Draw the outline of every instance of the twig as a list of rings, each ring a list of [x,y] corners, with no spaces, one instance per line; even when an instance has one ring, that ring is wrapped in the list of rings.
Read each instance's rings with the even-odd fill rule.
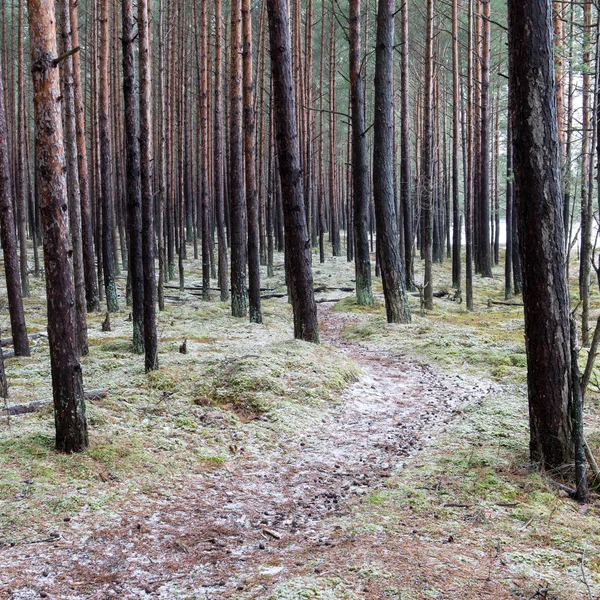
[[[581,559],[580,565],[583,581],[587,589],[589,600],[593,600],[591,592],[585,573],[585,565],[584,567],[586,549],[584,548]]]
[[[52,403],[54,399],[50,398],[45,400],[34,401],[27,404],[22,404],[9,406],[0,411],[0,416],[13,416],[36,412],[42,409],[47,405]],[[108,390],[104,389],[98,389],[89,391],[83,393],[86,400],[91,401],[104,398],[108,395]]]
[[[584,444],[586,457],[590,466],[591,470],[595,477],[600,477],[600,469],[595,458],[592,453],[590,448],[586,440],[584,440]]]

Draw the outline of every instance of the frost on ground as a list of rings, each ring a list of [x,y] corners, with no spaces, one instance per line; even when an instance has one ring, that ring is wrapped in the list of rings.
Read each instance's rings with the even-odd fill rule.
[[[227,305],[202,303],[192,288],[198,281],[190,276],[187,294],[172,293],[168,311],[160,316],[161,370],[146,376],[140,358],[130,354],[127,309],[113,318],[113,333],[100,333],[101,314],[90,316],[91,355],[83,361],[87,388],[108,387],[109,397],[90,406],[92,446],[83,456],[61,457],[52,451],[52,419],[50,411],[4,421],[0,433],[0,598],[191,598],[209,599],[528,598],[538,590],[548,598],[583,598],[589,584],[591,593],[599,594],[600,535],[594,506],[581,509],[560,496],[527,467],[521,309],[480,310],[472,316],[450,301],[438,301],[435,311],[421,318],[413,297],[415,317],[410,326],[386,326],[381,305],[364,310],[349,299],[319,305],[323,346],[291,341],[290,310],[284,299],[270,299],[264,305],[265,324],[261,326],[230,318]],[[46,348],[41,343],[31,360],[7,360],[13,403],[50,396]],[[334,288],[349,284],[353,271],[343,260],[315,266],[315,284]],[[44,328],[40,295],[30,325]],[[331,288],[318,297],[337,300],[349,295]],[[281,272],[267,286],[283,290]],[[499,293],[488,282],[483,294]],[[177,351],[186,338],[188,354]],[[188,272],[198,273],[198,265],[190,262]],[[589,418],[597,418],[592,400]],[[448,274],[439,266],[440,281]]]

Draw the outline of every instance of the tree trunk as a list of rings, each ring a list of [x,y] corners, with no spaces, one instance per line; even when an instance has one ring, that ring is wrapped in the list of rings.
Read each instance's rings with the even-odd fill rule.
[[[556,469],[573,462],[573,435],[569,411],[571,371],[568,286],[564,264],[562,193],[560,178],[560,149],[558,139],[552,39],[552,6],[550,0],[508,0],[511,103],[514,146],[515,199],[521,235],[520,249],[523,271],[523,297],[525,308],[525,332],[528,372],[531,459],[546,469]]]
[[[151,110],[152,104],[151,89],[150,41],[149,16],[151,9],[150,0],[138,0],[139,69],[140,73],[140,161],[142,220],[142,237],[143,297],[143,313],[145,360],[145,371],[149,372],[158,368],[158,348],[156,314],[156,288],[154,242],[154,205],[153,182],[153,155],[151,121]]]
[[[483,12],[482,17],[482,38],[481,77],[481,129],[480,164],[479,217],[480,231],[479,242],[480,270],[483,277],[492,277],[491,239],[490,234],[490,154],[491,132],[490,103],[490,0],[481,0]]]
[[[8,132],[4,99],[3,77],[0,64],[0,231],[2,243],[11,328],[16,356],[30,356],[30,350],[23,307],[17,246],[12,198],[12,186],[9,157],[9,145]]]
[[[228,261],[227,250],[227,240],[225,228],[225,214],[223,184],[223,142],[222,91],[223,52],[222,47],[222,0],[215,0],[215,68],[214,91],[214,129],[213,133],[214,143],[214,187],[213,192],[215,204],[218,246],[218,277],[221,300],[226,302],[229,298]]]
[[[114,244],[112,223],[113,205],[113,197],[111,163],[112,152],[111,145],[109,115],[110,105],[109,82],[109,0],[101,0],[100,29],[100,94],[99,111],[101,188],[102,212],[102,244],[104,283],[108,312],[118,312],[118,302],[115,278]]]
[[[87,146],[85,134],[85,116],[81,78],[81,63],[80,52],[73,54],[73,86],[76,127],[77,157],[81,211],[81,236],[87,308],[88,312],[98,311],[100,307],[100,301],[95,270],[94,239],[92,224],[92,211],[90,197],[90,188],[87,155]],[[78,2],[69,2],[71,26],[72,46],[79,47]]]
[[[274,117],[284,214],[286,254],[288,262],[288,273],[294,317],[294,334],[297,339],[319,343],[317,312],[314,295],[310,253],[311,249],[306,222],[303,193],[303,179],[300,167],[300,154],[296,126],[289,28],[286,0],[267,0],[270,35],[271,63],[273,87]]]
[[[247,261],[247,225],[244,180],[244,162],[242,124],[243,115],[242,110],[243,83],[242,70],[242,43],[241,0],[232,0],[231,7],[231,57],[230,80],[230,162],[229,166],[230,188],[231,226],[231,277],[232,315],[238,317],[245,317],[247,313],[246,267]]]
[[[433,88],[433,0],[428,0],[427,6],[425,54],[425,78],[424,82],[422,162],[421,173],[422,188],[421,205],[422,216],[424,227],[424,240],[425,270],[423,286],[424,304],[426,310],[433,310],[433,218],[434,214],[433,197]]]
[[[158,194],[158,225],[157,229],[159,274],[158,279],[158,298],[159,310],[165,310],[164,291],[164,284],[168,274],[165,241],[165,213],[167,202],[167,176],[166,135],[167,123],[165,67],[165,40],[164,25],[165,13],[164,0],[159,0],[158,37],[158,58],[159,62],[158,73],[158,88],[159,130],[158,135],[159,151]]]
[[[401,62],[401,100],[401,121],[400,125],[401,147],[400,167],[401,171],[400,182],[400,201],[403,213],[405,274],[407,287],[410,291],[414,289],[414,232],[413,225],[414,221],[412,191],[411,159],[410,152],[410,117],[409,94],[410,85],[409,62],[408,2],[403,0],[401,10],[401,40],[400,44]]]
[[[459,110],[459,88],[460,84],[459,73],[458,32],[458,0],[452,0],[452,38],[453,104],[452,171],[452,202],[453,224],[452,253],[452,285],[460,291],[461,285],[461,222],[459,198],[459,137],[460,133]]]
[[[373,164],[373,184],[376,218],[377,238],[388,323],[409,323],[411,318],[398,244],[397,223],[395,212],[393,186],[393,104],[394,98],[393,81],[394,24],[395,0],[379,0],[377,22],[375,85],[375,110]]]
[[[591,0],[585,0],[584,5],[583,63],[582,116],[581,180],[581,248],[579,281],[580,299],[582,306],[582,345],[585,347],[589,346],[590,338],[589,332],[590,292],[590,276],[593,247],[592,246],[592,225],[593,219],[592,196],[589,189],[591,148],[590,143],[590,92],[591,50],[592,4]]]
[[[368,235],[368,210],[369,206],[368,173],[365,123],[364,118],[364,90],[361,72],[360,29],[360,0],[350,0],[349,31],[350,52],[349,56],[350,70],[352,125],[352,179],[354,206],[354,230],[356,255],[355,260],[356,290],[357,304],[362,305],[373,305],[373,300],[371,281],[371,268]]]
[[[20,254],[20,265],[22,292],[23,296],[28,297],[30,293],[27,252],[26,201],[25,174],[25,117],[24,62],[24,39],[23,24],[24,0],[19,0],[18,7],[18,30],[17,35],[18,57],[17,117],[17,129],[18,141],[17,145],[16,198],[16,207]]]
[[[64,143],[66,163],[67,183],[67,188],[69,203],[69,215],[72,246],[77,332],[78,347],[80,356],[88,355],[87,314],[85,279],[84,271],[80,190],[77,150],[75,110],[73,82],[73,57],[68,57],[61,63],[62,71],[64,119]],[[71,27],[69,5],[69,0],[60,0],[61,29],[62,39],[62,53],[66,54],[72,50]]]
[[[248,240],[248,262],[249,304],[250,321],[256,323],[262,323],[260,292],[260,264],[259,241],[259,210],[256,183],[256,162],[255,121],[253,91],[254,86],[252,64],[253,57],[251,0],[242,0],[243,56],[243,95],[244,129],[245,179],[245,188],[247,212]]]
[[[512,226],[514,202],[513,167],[513,145],[511,124],[509,119],[507,125],[507,152],[506,167],[507,171],[506,182],[506,241],[505,264],[505,299],[509,299],[513,296],[512,285],[512,270],[513,266],[512,261],[513,230]],[[509,115],[512,110],[509,105]]]
[[[128,274],[132,296],[133,352],[140,354],[144,352],[144,335],[143,310],[144,288],[142,258],[142,230],[140,171],[140,134],[138,124],[135,90],[135,38],[132,0],[122,0],[123,81],[124,116],[126,168],[127,216],[129,245]]]
[[[88,437],[82,375],[77,348],[76,325],[74,308],[75,304],[68,224],[66,183],[63,168],[64,160],[59,77],[54,62],[57,56],[54,5],[53,0],[29,0],[28,5],[32,71],[33,75],[35,120],[45,126],[36,128],[36,154],[40,187],[40,204],[43,230],[49,337],[56,433],[56,449],[67,453],[83,451],[88,445]]]

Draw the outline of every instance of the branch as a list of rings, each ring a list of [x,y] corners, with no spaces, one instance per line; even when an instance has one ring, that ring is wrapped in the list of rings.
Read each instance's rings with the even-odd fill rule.
[[[60,56],[53,60],[53,64],[55,68],[56,67],[62,62],[79,51],[80,50],[80,46],[78,46]]]

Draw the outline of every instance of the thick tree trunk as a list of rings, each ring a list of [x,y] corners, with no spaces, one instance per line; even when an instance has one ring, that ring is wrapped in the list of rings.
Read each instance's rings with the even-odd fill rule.
[[[126,168],[127,217],[129,248],[128,271],[132,299],[133,351],[139,354],[144,353],[143,314],[144,288],[142,258],[142,231],[140,172],[140,134],[138,124],[135,90],[135,38],[132,0],[122,0],[123,81],[124,113],[124,136]]]
[[[232,315],[238,317],[245,317],[247,313],[247,288],[246,277],[247,255],[247,226],[244,179],[244,163],[242,124],[243,119],[242,104],[243,89],[242,64],[242,43],[241,0],[232,0],[231,7],[231,42],[230,95],[230,160],[229,169],[231,220],[231,277]]]
[[[53,0],[29,0],[28,5],[32,71],[33,75],[35,120],[45,126],[36,128],[36,156],[39,175],[41,213],[43,230],[46,283],[48,310],[48,327],[52,376],[57,450],[69,453],[82,451],[88,446],[88,438],[82,375],[77,348],[76,325],[74,308],[75,304],[68,224],[66,183],[63,168],[64,160],[59,77],[54,62],[57,56],[54,5]]]
[[[360,30],[360,0],[350,0],[349,31],[350,52],[349,56],[350,70],[352,125],[352,175],[354,210],[354,231],[356,255],[355,260],[356,290],[357,304],[362,305],[373,305],[373,299],[371,280],[371,268],[368,235],[368,210],[369,202],[367,153],[364,114],[364,90],[361,72]]]
[[[311,249],[306,222],[303,193],[303,179],[300,167],[300,152],[296,127],[289,28],[286,0],[267,0],[270,35],[271,61],[273,88],[274,116],[285,225],[285,239],[289,281],[294,318],[294,334],[297,339],[319,343],[317,312],[314,295],[310,253]]]
[[[568,289],[564,261],[562,198],[560,175],[560,150],[557,127],[552,35],[552,0],[509,0],[509,47],[512,119],[514,151],[515,197],[521,235],[520,248],[523,270],[523,297],[525,308],[525,333],[528,364],[528,381],[531,459],[547,469],[561,468],[573,461],[573,435],[569,410],[571,369]]]
[[[15,356],[29,356],[30,352],[23,306],[17,246],[12,198],[12,186],[9,156],[9,142],[5,106],[2,70],[0,65],[0,231],[2,243],[11,328],[14,344]]]
[[[393,184],[393,104],[394,100],[393,79],[394,25],[395,0],[379,0],[377,22],[375,85],[375,110],[373,164],[373,184],[376,218],[377,238],[386,308],[388,322],[401,323],[410,322],[411,316],[405,287],[404,270],[401,264],[398,243],[397,220],[395,212]]]

